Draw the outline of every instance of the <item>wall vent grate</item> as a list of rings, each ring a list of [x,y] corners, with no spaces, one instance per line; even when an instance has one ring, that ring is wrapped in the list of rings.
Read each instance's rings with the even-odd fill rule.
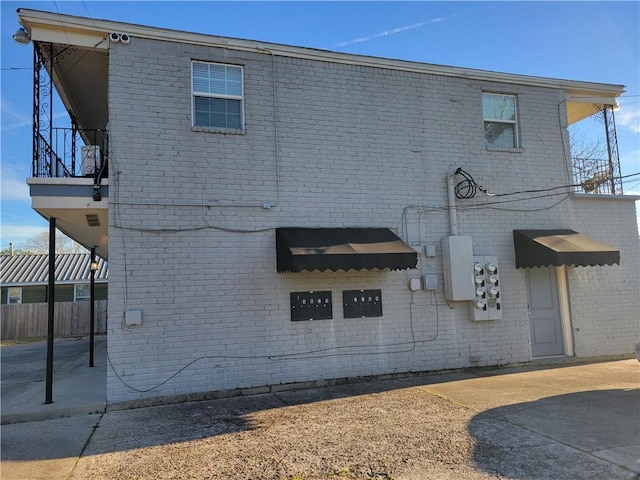
[[[86,214],[86,216],[87,222],[90,227],[93,227],[100,226],[100,221],[98,215],[94,214]]]

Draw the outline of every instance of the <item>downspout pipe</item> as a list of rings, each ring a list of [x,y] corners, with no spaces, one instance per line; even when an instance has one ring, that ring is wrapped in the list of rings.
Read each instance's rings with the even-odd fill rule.
[[[458,167],[450,173],[447,177],[448,206],[450,226],[450,234],[454,236],[458,235],[457,210],[456,209],[455,182],[455,176],[460,172],[461,168]]]

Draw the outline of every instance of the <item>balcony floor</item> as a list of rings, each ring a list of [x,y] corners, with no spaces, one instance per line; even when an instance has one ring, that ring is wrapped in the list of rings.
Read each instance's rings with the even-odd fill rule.
[[[27,178],[32,202],[32,208],[46,219],[56,218],[56,228],[66,235],[87,248],[96,247],[96,253],[104,259],[108,259],[108,179],[102,179],[101,186],[102,201],[93,201],[93,178],[76,177],[58,178],[37,178]]]

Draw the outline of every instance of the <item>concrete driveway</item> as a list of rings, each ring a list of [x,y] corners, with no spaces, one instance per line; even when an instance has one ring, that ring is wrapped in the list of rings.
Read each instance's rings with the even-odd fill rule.
[[[54,343],[53,382],[53,403],[45,405],[45,388],[47,343],[43,340],[0,347],[1,376],[1,402],[2,424],[67,417],[80,414],[103,413],[106,405],[106,335],[96,335],[94,341],[94,367],[89,368],[89,337],[75,338],[55,338]]]
[[[532,365],[522,368],[485,369],[382,380],[234,398],[108,412],[103,415],[77,409],[80,401],[71,381],[54,389],[60,416],[43,420],[39,408],[32,417],[5,417],[5,398],[21,398],[20,389],[34,393],[42,403],[45,388],[36,373],[31,382],[19,386],[11,362],[28,363],[22,355],[9,353],[14,347],[2,347],[2,479],[148,479],[167,478],[362,479],[476,479],[499,478],[526,479],[640,479],[640,364],[634,359],[584,364]],[[78,351],[67,360],[84,366],[85,350],[69,341],[69,348]],[[64,402],[74,400],[77,414],[65,409]],[[95,368],[106,369],[106,359],[101,357]],[[97,381],[99,377],[84,377],[84,384]],[[81,380],[88,367],[75,371]],[[23,421],[6,425],[6,418]]]

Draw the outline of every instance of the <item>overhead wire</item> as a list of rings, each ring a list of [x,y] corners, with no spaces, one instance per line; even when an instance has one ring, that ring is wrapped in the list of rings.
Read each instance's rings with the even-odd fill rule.
[[[109,357],[109,363],[116,377],[126,386],[137,392],[147,392],[160,387],[200,360],[209,359],[220,359],[237,360],[248,359],[252,360],[259,359],[278,360],[324,358],[331,356],[390,354],[409,352],[415,349],[417,343],[434,342],[439,336],[439,316],[437,298],[434,290],[431,305],[436,307],[436,330],[434,336],[427,340],[415,340],[413,307],[418,305],[414,304],[414,292],[411,292],[410,309],[410,319],[411,341],[376,345],[348,345],[288,354],[270,355],[208,355],[200,357],[191,361],[160,383],[150,388],[144,389],[138,389],[126,383],[118,374]],[[573,187],[580,185],[566,185],[542,189],[532,189],[500,194],[491,194],[483,187],[475,182],[470,175],[460,172],[465,176],[465,180],[456,185],[456,194],[460,198],[473,198],[478,190],[492,197],[548,192],[555,190]],[[196,227],[157,229],[146,229],[135,227],[128,227],[121,224],[113,226],[116,228],[147,233],[174,233],[213,229],[234,233],[256,233],[274,230],[274,228],[255,229],[240,229],[209,225],[203,225]],[[497,204],[510,202],[523,201],[567,194],[563,192],[520,199],[491,202],[469,206],[460,206],[459,209],[467,209],[487,207]],[[429,207],[422,205],[412,205],[404,208],[402,215],[402,227],[407,235],[407,210],[411,208],[419,209],[419,214],[430,211],[446,211],[449,207]],[[408,349],[386,352],[338,352],[343,349],[394,347],[410,345]],[[89,52],[88,50],[79,60],[74,63],[56,83],[56,86]],[[120,203],[116,198],[116,210],[121,223]],[[277,138],[276,132],[276,165],[278,153]],[[542,209],[551,208],[566,199],[563,199],[551,206]],[[275,96],[275,64],[274,66],[274,98]],[[273,207],[279,203],[279,185],[278,186],[278,198]],[[276,179],[279,184],[279,172],[276,171]],[[102,43],[103,39],[94,46],[92,50]],[[88,12],[87,6],[83,0],[82,3]],[[277,114],[274,107],[274,121]],[[17,70],[19,67],[7,69]],[[28,69],[33,67],[24,67]]]
[[[456,196],[460,199],[469,199],[474,197],[479,190],[490,197],[501,197],[532,193],[550,192],[555,190],[579,187],[584,186],[580,183],[575,183],[557,186],[535,189],[530,189],[504,193],[490,193],[487,189],[476,182],[471,175],[459,168],[459,174],[463,176],[463,180],[457,183],[455,187]],[[618,177],[618,179],[623,179],[640,175],[640,172],[633,173]],[[533,198],[542,198],[542,196]],[[521,200],[513,200],[517,201]]]

